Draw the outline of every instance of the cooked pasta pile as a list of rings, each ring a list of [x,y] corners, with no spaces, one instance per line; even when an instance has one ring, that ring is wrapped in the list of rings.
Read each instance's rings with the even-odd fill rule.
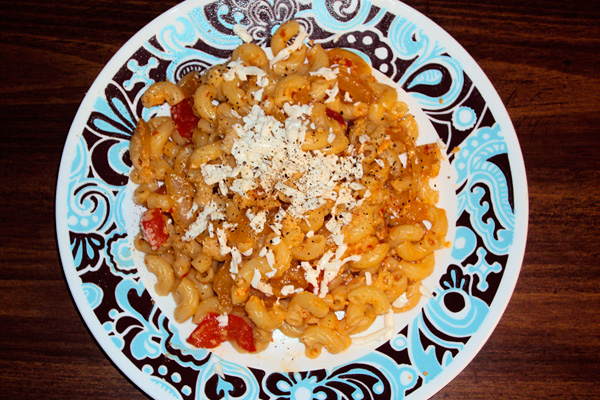
[[[227,340],[240,352],[257,352],[268,347],[275,329],[304,343],[307,357],[316,358],[324,348],[332,354],[392,333],[392,314],[412,309],[421,298],[421,281],[433,272],[436,250],[446,246],[447,217],[443,209],[436,207],[438,192],[430,187],[430,180],[438,175],[441,153],[436,144],[417,146],[418,126],[404,103],[397,99],[397,90],[374,79],[369,65],[353,52],[341,49],[324,50],[319,44],[306,45],[307,35],[296,21],[287,22],[276,31],[271,40],[272,58],[259,46],[248,41],[234,50],[231,59],[200,74],[193,71],[176,84],[166,81],[153,84],[141,97],[145,108],[169,103],[171,116],[140,120],[130,143],[131,180],[138,185],[133,200],[145,208],[135,246],[145,254],[145,265],[157,278],[155,292],[161,296],[173,294],[177,305],[173,316],[178,323],[192,319],[198,326],[188,340],[194,346],[212,348]],[[374,336],[350,338],[368,329],[379,315],[385,315],[385,329]]]

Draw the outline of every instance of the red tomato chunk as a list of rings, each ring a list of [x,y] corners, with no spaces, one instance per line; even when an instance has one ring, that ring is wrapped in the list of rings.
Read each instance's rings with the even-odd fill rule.
[[[147,209],[141,219],[142,230],[144,238],[150,245],[153,251],[158,250],[167,240],[169,236],[165,221],[164,222],[162,211],[158,208]]]
[[[248,323],[242,318],[234,315],[228,315],[228,322],[226,326],[219,326],[219,322],[217,318],[219,314],[213,313],[209,313],[189,336],[187,342],[196,347],[205,348],[212,348],[216,347],[225,341],[230,341],[235,340],[241,348],[249,352],[256,352],[254,341],[252,329]]]
[[[193,129],[197,126],[199,119],[194,113],[192,106],[192,99],[188,98],[171,107],[171,114],[177,128],[177,130],[181,136],[186,138],[191,139],[193,133]]]
[[[337,121],[340,125],[345,126],[346,126],[346,122],[341,114],[335,111],[328,108],[326,108],[326,114],[328,117],[333,119]]]

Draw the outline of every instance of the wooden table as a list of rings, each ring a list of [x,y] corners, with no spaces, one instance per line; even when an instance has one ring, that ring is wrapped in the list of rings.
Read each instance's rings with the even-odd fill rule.
[[[408,3],[431,18],[457,39],[478,62],[494,84],[512,117],[523,151],[528,176],[530,200],[530,220],[528,244],[521,275],[513,297],[495,332],[471,364],[434,399],[600,399],[600,129],[600,3],[581,1],[412,1]],[[54,224],[55,185],[62,148],[79,103],[103,66],[131,35],[177,2],[127,1],[67,1],[58,2],[2,1],[0,16],[0,77],[1,165],[0,298],[0,398],[87,399],[141,399],[146,397],[113,366],[94,341],[79,316],[64,280],[57,248]]]

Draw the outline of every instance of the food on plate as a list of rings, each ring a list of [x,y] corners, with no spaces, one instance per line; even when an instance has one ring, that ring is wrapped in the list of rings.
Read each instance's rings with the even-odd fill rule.
[[[375,336],[354,336],[368,329],[380,314],[384,316],[386,336],[393,332],[393,314],[413,309],[421,297],[421,281],[431,274],[435,265],[435,251],[446,246],[447,219],[445,211],[437,206],[439,194],[429,183],[439,174],[441,152],[437,144],[417,145],[418,125],[395,88],[375,80],[369,65],[357,54],[341,48],[326,49],[309,41],[299,22],[291,21],[280,26],[270,41],[272,56],[237,28],[238,35],[247,41],[234,50],[230,60],[201,72],[192,72],[176,83],[165,81],[152,84],[140,98],[145,108],[169,103],[169,115],[140,120],[130,142],[131,178],[137,185],[133,200],[145,209],[134,245],[145,254],[145,266],[158,278],[154,289],[159,296],[173,295],[177,304],[173,319],[199,324],[187,341],[197,347],[212,348],[227,340],[240,352],[257,352],[268,347],[275,329],[304,343],[307,357],[316,359],[324,349],[333,354],[370,341]]]

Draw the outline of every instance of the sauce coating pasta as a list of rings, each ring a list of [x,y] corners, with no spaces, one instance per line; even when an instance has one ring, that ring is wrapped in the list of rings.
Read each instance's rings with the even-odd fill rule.
[[[407,311],[419,303],[421,281],[433,273],[436,250],[446,246],[447,218],[444,210],[437,207],[438,193],[429,184],[439,173],[441,153],[436,143],[417,147],[418,127],[406,104],[399,100],[395,89],[374,79],[369,65],[352,51],[305,44],[307,36],[297,21],[289,21],[276,31],[271,41],[272,58],[256,44],[244,43],[233,51],[231,59],[201,73],[192,72],[176,83],[166,81],[153,84],[142,96],[143,106],[150,107],[168,102],[172,116],[140,120],[130,142],[131,180],[138,185],[133,200],[146,208],[135,246],[144,253],[146,266],[157,277],[156,292],[160,295],[172,294],[177,304],[173,318],[180,323],[192,319],[215,347],[215,337],[230,341],[239,352],[265,350],[275,329],[304,343],[308,358],[317,358],[323,349],[336,354],[352,345],[352,336],[367,330],[378,316]],[[229,315],[253,335],[254,343],[242,345],[225,335],[206,331],[227,327]],[[196,337],[193,343],[204,343]]]

